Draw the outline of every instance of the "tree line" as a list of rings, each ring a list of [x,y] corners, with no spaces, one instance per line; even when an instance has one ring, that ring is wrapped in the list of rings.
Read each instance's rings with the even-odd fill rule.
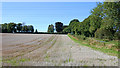
[[[82,35],[86,37],[93,37],[101,39],[110,39],[108,40],[118,39],[116,40],[120,39],[120,2],[105,2],[101,3],[97,3],[97,8],[96,6],[93,10],[92,8],[91,15],[88,16],[84,21],[80,22],[79,21],[78,19],[73,19],[75,20],[70,21],[69,27],[66,28],[62,31],[65,32],[66,32],[77,35]]]
[[[1,24],[1,28],[0,28],[3,34],[4,33],[33,33],[34,31],[34,27],[31,25],[24,25],[21,23],[15,24],[17,23],[11,22],[9,23],[7,23]]]
[[[55,23],[55,28],[57,32],[66,33],[70,33],[74,35],[79,35],[87,37],[93,37],[101,39],[116,40],[120,39],[120,2],[104,2],[100,3],[101,2],[97,3],[97,7],[95,7],[95,8],[91,10],[91,14],[85,19],[81,22],[77,19],[74,19],[70,21],[69,26],[65,27],[64,29],[63,24],[64,23],[58,22]],[[54,27],[51,23],[51,25],[49,25],[48,30],[48,32],[54,32]]]
[[[48,31],[46,32],[50,33],[54,33],[55,29],[57,31],[57,33],[67,33],[62,31],[67,27],[69,27],[67,25],[63,25],[63,23],[61,22],[57,22],[55,23],[55,27],[54,29],[54,25],[52,24],[48,26]]]

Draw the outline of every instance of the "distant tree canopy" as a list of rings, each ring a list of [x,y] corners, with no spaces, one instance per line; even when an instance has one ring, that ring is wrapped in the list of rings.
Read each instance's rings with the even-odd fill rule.
[[[39,33],[38,32],[36,28],[35,33]]]
[[[54,33],[54,28],[53,24],[52,24],[48,26],[48,33]]]
[[[2,33],[8,33],[21,32],[28,32],[33,33],[34,31],[34,27],[31,25],[24,25],[23,27],[22,23],[19,23],[17,24],[13,22],[9,22],[11,23],[6,24],[8,23],[1,24],[1,27]]]
[[[63,28],[63,23],[59,22],[56,22],[55,25],[57,33],[58,32],[62,32]]]
[[[0,34],[2,32],[2,28],[0,23]]]
[[[57,33],[62,33],[67,34],[68,32],[69,31],[65,31],[69,29],[67,29],[68,27],[68,25],[62,25],[64,24],[60,22],[56,22],[55,25],[55,26]],[[54,26],[53,24],[52,24],[48,26],[48,28],[47,32],[50,33],[54,33],[54,29],[55,31]]]

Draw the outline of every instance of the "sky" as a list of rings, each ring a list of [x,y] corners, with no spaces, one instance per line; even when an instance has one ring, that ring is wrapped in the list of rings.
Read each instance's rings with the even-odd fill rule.
[[[34,27],[34,29],[36,29],[40,32],[46,32],[48,28],[49,25],[51,24],[55,25],[55,22],[61,22],[65,25],[69,25],[70,21],[74,19],[78,19],[81,22],[91,14],[90,12],[95,6],[96,8],[96,2],[3,2],[2,5],[2,23],[7,23],[12,22],[19,23],[23,22],[27,25],[33,25]]]

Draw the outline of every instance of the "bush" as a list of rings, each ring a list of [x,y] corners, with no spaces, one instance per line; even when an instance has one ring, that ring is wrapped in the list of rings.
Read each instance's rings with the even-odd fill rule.
[[[86,40],[86,37],[83,35],[75,35],[75,37],[76,37],[80,40]]]
[[[112,40],[113,39],[113,35],[111,31],[106,29],[98,29],[95,33],[95,37],[101,39],[105,39]]]
[[[120,40],[120,31],[116,32],[115,31],[114,38],[116,40]]]

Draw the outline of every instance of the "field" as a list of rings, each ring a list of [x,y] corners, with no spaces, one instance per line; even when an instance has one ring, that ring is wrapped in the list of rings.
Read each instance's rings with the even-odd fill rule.
[[[118,66],[118,58],[115,56],[111,56],[103,53],[99,51],[96,51],[86,46],[83,46],[77,43],[76,43],[72,40],[66,35],[50,34],[2,34],[2,63],[3,61],[2,65],[5,66]]]

